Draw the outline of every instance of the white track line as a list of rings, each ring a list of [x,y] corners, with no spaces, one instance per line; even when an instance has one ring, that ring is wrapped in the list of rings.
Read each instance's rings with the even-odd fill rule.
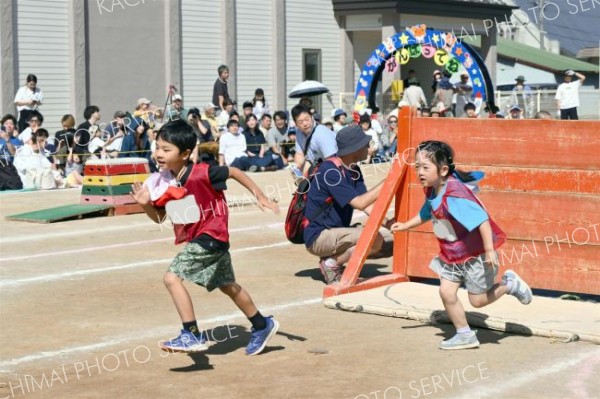
[[[561,359],[561,362],[548,367],[533,367],[528,370],[532,371],[525,371],[514,377],[505,377],[500,385],[496,381],[493,386],[482,387],[479,384],[471,390],[464,392],[459,396],[454,397],[454,399],[470,399],[476,397],[480,398],[504,396],[508,389],[511,391],[547,376],[564,372],[574,366],[600,354],[600,350],[589,348],[592,350],[586,351],[571,359]]]
[[[162,263],[165,264],[169,264],[172,260],[172,258],[166,258],[164,259],[152,260],[99,268],[67,272],[49,274],[32,277],[16,279],[8,279],[0,281],[0,288],[19,286],[34,283],[62,280],[74,277],[113,271],[149,266]],[[278,247],[290,245],[290,242],[286,241],[268,245],[239,248],[230,251],[232,254]]]
[[[106,339],[102,342],[80,346],[64,347],[57,350],[47,351],[43,351],[12,359],[0,362],[0,371],[5,372],[11,372],[7,367],[43,360],[66,356],[83,352],[91,352],[113,346],[133,341],[138,341],[161,337],[173,332],[173,326],[162,326],[150,330],[146,329],[132,333],[126,336],[119,336]],[[303,299],[287,303],[260,307],[261,312],[265,314],[274,313],[291,308],[317,304],[321,302],[322,298],[317,298]],[[243,315],[238,311],[236,312],[214,317],[208,319],[198,320],[199,324],[203,326],[215,323],[227,322],[242,319]]]
[[[58,232],[53,232],[37,234],[30,234],[14,237],[6,237],[0,238],[0,244],[22,242],[30,242],[38,240],[46,240],[54,238],[74,236],[84,235],[88,233],[93,234],[143,227],[150,227],[155,226],[154,230],[159,230],[172,231],[172,225],[168,222],[163,223],[162,228],[157,224],[148,220],[144,222],[100,227],[93,229],[64,231]],[[254,209],[246,212],[238,211],[240,212],[230,211],[230,217],[237,214],[250,215],[256,213],[263,213],[263,211]],[[287,211],[288,208],[280,207],[281,210]]]
[[[50,257],[71,254],[118,248],[153,243],[171,241],[175,239],[171,235],[170,237],[151,240],[145,240],[123,243],[100,246],[98,246],[68,250],[35,254],[24,255],[0,258],[0,262],[4,262],[22,260],[28,260],[43,257]],[[235,229],[231,229],[229,233],[233,233],[270,228],[278,228],[283,226],[283,223],[273,223],[273,224],[253,226]]]

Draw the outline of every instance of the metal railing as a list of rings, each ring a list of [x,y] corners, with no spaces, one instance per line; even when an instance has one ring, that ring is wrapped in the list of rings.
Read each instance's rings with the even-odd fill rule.
[[[517,95],[511,91],[496,91],[494,94],[496,104],[506,116],[511,106],[517,104],[524,110],[525,118],[533,118],[537,112],[544,110],[549,112],[557,119],[557,103],[555,99],[556,90],[532,90],[527,96]],[[581,89],[579,92],[580,106],[578,108],[578,115],[581,120],[600,120],[600,90],[596,89]],[[398,99],[392,97],[391,93],[380,94],[379,92],[376,96],[376,103],[380,109],[380,114],[385,116],[390,112],[397,107]],[[338,106],[348,112],[352,112],[354,105],[354,93],[340,93],[338,97]],[[428,101],[431,102],[433,95],[424,89]]]

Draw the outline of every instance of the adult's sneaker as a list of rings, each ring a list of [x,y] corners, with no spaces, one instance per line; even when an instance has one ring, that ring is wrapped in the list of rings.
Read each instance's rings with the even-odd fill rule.
[[[251,356],[256,355],[263,351],[267,343],[277,332],[279,327],[279,323],[270,316],[269,316],[265,318],[266,320],[266,326],[264,329],[256,331],[253,327],[251,330],[251,336],[250,341],[246,348],[246,354]]]
[[[513,283],[511,289],[508,293],[516,297],[521,303],[526,305],[531,303],[533,297],[531,288],[528,285],[517,273],[509,269],[510,270],[506,270],[502,277],[502,284],[506,286],[509,280]]]
[[[445,350],[455,350],[464,349],[475,348],[479,346],[479,342],[476,335],[476,331],[473,330],[468,333],[458,333],[453,337],[440,343],[439,348]]]
[[[200,335],[196,335],[186,330],[182,330],[179,336],[159,343],[159,347],[164,351],[178,353],[200,352],[208,349],[207,340],[204,331]]]
[[[342,275],[343,269],[338,266],[336,261],[332,258],[322,258],[319,263],[319,267],[322,274],[327,285],[333,282],[339,281]]]

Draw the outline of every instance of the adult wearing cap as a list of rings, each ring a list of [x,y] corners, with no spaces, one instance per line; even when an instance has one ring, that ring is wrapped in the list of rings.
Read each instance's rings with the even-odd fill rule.
[[[347,115],[345,111],[342,109],[335,109],[332,113],[332,117],[334,121],[333,125],[333,129],[336,133],[338,132],[346,126],[346,119]]]
[[[473,101],[472,96],[473,90],[473,86],[469,84],[469,74],[464,70],[460,75],[460,81],[455,84],[456,90],[457,90],[456,107],[457,113],[464,109],[465,105]],[[465,114],[459,116],[465,117]]]
[[[362,172],[358,164],[367,158],[371,138],[356,124],[344,128],[335,136],[338,149],[337,156],[330,157],[321,164],[317,173],[311,182],[307,197],[305,215],[310,222],[304,232],[304,241],[308,252],[320,258],[320,268],[327,284],[338,280],[343,266],[349,259],[363,230],[363,227],[350,227],[354,209],[360,210],[369,214],[375,201],[380,193],[384,179],[370,190],[366,189]],[[369,255],[374,255],[379,253],[385,238],[379,232]],[[393,220],[384,222],[387,229],[392,224]]]
[[[152,102],[147,98],[143,97],[137,100],[137,104],[135,110],[133,114],[134,117],[143,119],[146,123],[150,123],[150,115],[152,111],[151,112],[150,106]]]
[[[560,114],[561,120],[578,120],[577,108],[579,105],[579,89],[585,80],[587,78],[583,75],[572,70],[567,70],[564,74],[564,82],[558,86],[555,98],[557,100],[557,104]],[[572,80],[575,75],[579,79],[574,81]]]
[[[187,121],[188,115],[189,110],[184,107],[183,102],[182,96],[179,94],[175,94],[172,98],[172,104],[167,107],[166,113],[166,117],[167,121],[170,121],[180,119]]]
[[[291,109],[291,114],[296,126],[296,137],[294,161],[297,167],[302,171],[309,163],[313,165],[334,155],[337,153],[337,149],[335,133],[323,125],[317,123],[314,118],[310,108],[303,104],[298,104]]]
[[[525,114],[529,117],[531,117],[534,110],[534,100],[533,91],[530,86],[525,84],[526,78],[522,75],[520,75],[515,78],[516,83],[512,91],[512,103],[517,105],[523,110],[525,110]]]

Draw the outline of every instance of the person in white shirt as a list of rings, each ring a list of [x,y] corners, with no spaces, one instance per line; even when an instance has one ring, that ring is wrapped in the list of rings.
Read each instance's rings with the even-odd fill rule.
[[[338,132],[346,126],[346,119],[347,115],[345,111],[342,109],[335,109],[332,113],[332,117],[334,121],[333,125],[333,129],[336,133]]]
[[[408,80],[408,86],[405,90],[402,100],[407,103],[411,106],[416,106],[418,107],[427,106],[427,100],[418,80],[416,78],[412,78]]]
[[[17,92],[15,96],[14,102],[17,108],[19,118],[18,125],[18,131],[23,132],[27,126],[27,122],[32,111],[38,110],[43,101],[43,92],[37,85],[37,78],[34,74],[29,74],[26,79],[26,85],[20,88]]]
[[[226,166],[235,167],[241,170],[253,172],[258,170],[257,165],[251,165],[246,152],[247,148],[246,139],[244,135],[239,132],[239,122],[232,118],[227,124],[228,132],[221,136],[219,142],[219,166]]]
[[[582,74],[569,70],[564,72],[564,82],[558,86],[555,98],[557,100],[557,104],[560,114],[561,120],[578,120],[577,109],[579,105],[579,89],[585,80],[587,78]],[[573,76],[575,76],[579,79],[573,82]]]

